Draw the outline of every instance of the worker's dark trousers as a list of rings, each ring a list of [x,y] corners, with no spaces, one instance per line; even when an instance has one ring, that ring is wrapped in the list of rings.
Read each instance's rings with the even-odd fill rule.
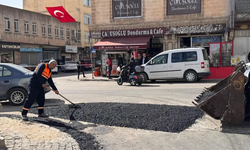
[[[33,104],[35,100],[37,100],[38,106],[38,113],[41,114],[45,111],[44,110],[45,96],[44,89],[38,90],[33,88],[29,88],[29,91],[28,96],[25,103],[23,108],[22,115],[27,115],[28,111],[31,107]]]
[[[78,80],[81,73],[82,72],[83,73],[83,77],[84,79],[85,75],[84,71],[78,71]]]
[[[109,78],[111,78],[112,68],[112,66],[108,66],[109,72]]]

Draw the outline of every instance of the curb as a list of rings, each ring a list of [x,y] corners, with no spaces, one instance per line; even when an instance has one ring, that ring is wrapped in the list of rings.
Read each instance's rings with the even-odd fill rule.
[[[116,79],[80,79],[80,81],[108,81],[106,82],[112,81],[116,81]]]
[[[0,138],[0,150],[6,150],[7,149],[5,143],[5,139],[1,137]]]

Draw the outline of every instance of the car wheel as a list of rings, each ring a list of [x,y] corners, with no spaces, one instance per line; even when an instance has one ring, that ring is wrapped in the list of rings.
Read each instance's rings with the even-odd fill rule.
[[[143,79],[143,83],[146,83],[147,81],[147,77],[146,73],[142,73]]]
[[[8,98],[9,102],[13,105],[21,105],[25,102],[27,95],[27,93],[24,89],[20,88],[16,88],[11,90],[8,92]]]
[[[136,80],[132,78],[132,79],[129,80],[130,85],[132,86],[136,86]]]
[[[122,85],[123,83],[122,77],[121,79],[120,77],[117,81],[118,86],[119,85]]]
[[[185,78],[187,82],[196,82],[198,77],[197,76],[196,72],[189,70],[191,71],[187,71],[185,74]]]

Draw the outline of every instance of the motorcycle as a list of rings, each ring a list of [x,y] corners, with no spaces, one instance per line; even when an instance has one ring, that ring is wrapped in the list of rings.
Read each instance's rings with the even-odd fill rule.
[[[130,73],[130,71],[129,67],[125,66],[121,67],[119,67],[117,68],[117,72],[119,72],[119,76],[117,80],[117,84],[120,85],[121,85],[125,82],[131,83],[129,84],[132,86],[141,85],[143,81],[144,76],[141,74],[144,70],[144,67],[142,66],[137,66],[135,67],[135,71],[132,73]]]

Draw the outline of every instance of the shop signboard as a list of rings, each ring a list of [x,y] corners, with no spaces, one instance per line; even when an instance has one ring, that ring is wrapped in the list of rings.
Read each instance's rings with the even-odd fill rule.
[[[209,43],[220,42],[222,41],[222,37],[220,36],[199,36],[195,37],[192,37],[192,45],[195,46],[199,46],[208,47],[209,45]]]
[[[166,28],[162,27],[158,28],[154,28],[142,29],[134,29],[118,30],[113,30],[105,31],[101,31],[101,37],[123,37],[140,36],[147,36],[160,35],[164,35],[166,32]]]
[[[20,45],[16,45],[12,44],[14,45],[10,44],[1,44],[1,48],[6,49],[20,49]]]
[[[167,15],[177,15],[190,14],[194,14],[201,13],[201,0],[166,0],[167,2]]]
[[[42,52],[42,48],[20,48],[20,52]]]
[[[90,37],[93,39],[101,39],[101,31],[91,31],[90,33]]]
[[[77,46],[70,45],[66,45],[66,47],[65,52],[70,53],[77,53]]]
[[[123,45],[125,46],[94,46],[94,49],[99,50],[125,50],[128,49],[126,50],[133,49],[146,49],[147,47],[147,45],[125,45],[127,46]]]
[[[114,19],[119,18],[132,18],[141,17],[142,15],[142,0],[113,0],[113,5],[112,9],[113,17]]]
[[[173,34],[191,34],[208,33],[218,33],[225,32],[226,25],[225,23],[223,24],[212,24],[208,25],[208,24],[199,25],[187,26],[171,27],[167,30],[166,35]]]

